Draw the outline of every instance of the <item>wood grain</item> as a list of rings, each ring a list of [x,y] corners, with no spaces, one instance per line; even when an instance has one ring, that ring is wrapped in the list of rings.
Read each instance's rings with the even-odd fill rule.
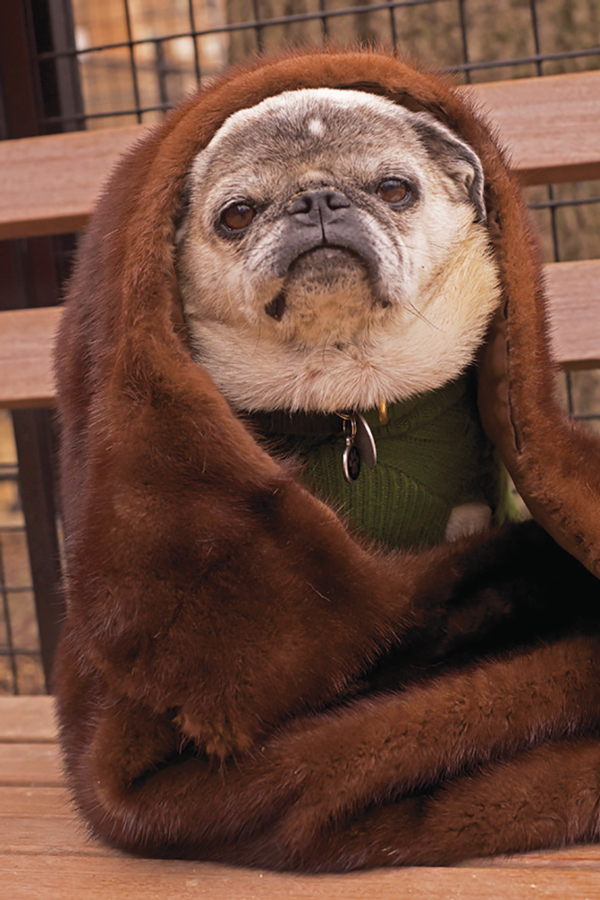
[[[463,88],[495,129],[522,181],[528,184],[541,184],[576,181],[598,178],[600,173],[600,71],[588,72],[500,82],[492,82]]]
[[[49,900],[74,900],[100,898],[114,900],[196,900],[203,897],[212,900],[398,900],[403,897],[412,900],[539,900],[595,900],[600,894],[600,873],[588,870],[574,871],[558,868],[548,871],[532,871],[524,869],[415,868],[400,870],[381,870],[341,876],[296,876],[257,871],[228,869],[220,866],[180,861],[161,861],[114,858],[19,854],[0,855],[0,881],[11,900],[29,900],[33,897]]]
[[[57,744],[31,743],[0,743],[0,786],[60,786],[63,782],[59,750]],[[0,698],[0,710],[1,710],[3,698]]]
[[[1,705],[0,740],[4,742],[35,743],[56,743],[58,736],[53,707],[47,696],[24,696],[20,697],[3,697]],[[0,803],[0,811],[3,809]]]
[[[54,403],[55,391],[52,369],[52,354],[55,334],[59,322],[61,310],[57,307],[17,310],[0,313],[0,405],[12,408],[47,406]]]
[[[545,276],[550,304],[549,308],[553,330],[553,340],[555,356],[564,369],[594,368],[600,366],[600,260],[583,261],[551,264],[545,267]]]
[[[0,239],[66,233],[82,229],[86,224],[102,185],[116,161],[145,131],[144,125],[85,132],[77,132],[0,142]]]
[[[522,180],[530,184],[582,180],[600,177],[600,72],[595,71],[468,86],[463,89],[496,130]],[[0,239],[64,233],[84,228],[102,185],[119,156],[144,132],[146,126],[129,126],[121,128],[47,136],[0,142]]]
[[[47,817],[62,817],[72,818],[75,814],[70,802],[68,792],[64,786],[41,786],[33,784],[26,786],[0,786],[0,819],[15,816],[34,818]],[[0,852],[7,849],[0,841]]]
[[[72,811],[70,815],[52,816],[46,815],[24,816],[13,814],[9,816],[0,815],[0,861],[4,853],[38,855],[55,854],[89,856],[118,856],[99,842],[87,835],[84,825]]]

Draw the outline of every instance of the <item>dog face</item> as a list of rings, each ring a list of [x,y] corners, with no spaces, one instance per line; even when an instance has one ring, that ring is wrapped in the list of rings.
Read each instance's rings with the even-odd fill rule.
[[[457,376],[472,360],[499,297],[496,266],[490,252],[484,217],[482,168],[475,152],[427,113],[413,113],[381,97],[357,91],[314,89],[283,93],[231,116],[196,158],[190,171],[186,210],[176,238],[178,277],[194,355],[236,408],[249,411],[280,409],[331,412],[342,409],[366,409],[438,387]]]

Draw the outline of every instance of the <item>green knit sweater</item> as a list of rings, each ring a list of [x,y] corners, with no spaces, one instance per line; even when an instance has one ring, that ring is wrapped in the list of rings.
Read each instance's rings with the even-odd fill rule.
[[[493,523],[501,524],[520,515],[510,493],[507,474],[493,446],[484,434],[477,411],[475,374],[471,372],[441,388],[388,407],[388,424],[381,424],[377,409],[363,413],[376,441],[378,461],[374,469],[362,465],[359,480],[352,486],[345,481],[341,461],[345,444],[341,418],[334,416],[273,414],[253,416],[255,423],[275,448],[299,457],[303,464],[304,481],[309,488],[347,516],[353,526],[369,537],[392,548],[433,545],[443,541],[449,516],[454,507],[469,502],[485,503],[492,509]]]

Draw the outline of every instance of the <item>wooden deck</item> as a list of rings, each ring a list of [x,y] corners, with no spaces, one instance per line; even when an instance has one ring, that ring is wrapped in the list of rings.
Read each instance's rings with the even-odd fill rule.
[[[0,896],[5,900],[87,900],[91,898],[130,900],[189,900],[194,897],[215,900],[301,900],[401,900],[521,900],[525,898],[551,898],[555,900],[595,900],[600,897],[600,846],[578,847],[554,853],[539,853],[448,868],[411,868],[335,876],[293,876],[182,861],[141,860],[125,857],[88,838],[72,808],[62,778],[51,698],[44,697],[0,698]]]

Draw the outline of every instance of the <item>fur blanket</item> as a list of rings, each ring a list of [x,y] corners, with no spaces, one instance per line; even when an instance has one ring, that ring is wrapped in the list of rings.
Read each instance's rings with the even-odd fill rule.
[[[55,675],[65,762],[73,794],[92,830],[114,846],[135,853],[317,871],[400,864],[443,864],[469,857],[593,839],[597,832],[600,683],[598,612],[600,563],[599,440],[564,417],[554,402],[554,371],[548,353],[540,263],[519,192],[485,123],[449,82],[382,54],[327,52],[257,63],[227,76],[180,107],[123,159],[108,184],[83,243],[56,350],[62,429],[62,494],[66,539],[68,612]],[[193,158],[230,114],[283,90],[321,86],[367,90],[436,116],[473,146],[484,164],[489,228],[501,268],[503,299],[479,358],[479,407],[483,424],[536,520],[425,551],[386,553],[357,539],[335,513],[302,486],[293,469],[268,453],[216,389],[208,374],[190,358],[174,270],[174,234],[187,172]]]

